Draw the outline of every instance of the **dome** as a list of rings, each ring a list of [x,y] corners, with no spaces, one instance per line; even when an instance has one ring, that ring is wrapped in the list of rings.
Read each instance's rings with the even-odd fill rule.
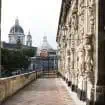
[[[43,38],[43,42],[41,48],[39,49],[44,50],[45,50],[49,51],[53,49],[52,48],[49,44],[47,40],[47,36],[44,36]]]
[[[24,32],[21,26],[17,26],[15,25],[10,29],[10,33],[24,33]]]
[[[15,21],[15,25],[10,29],[10,33],[23,33],[24,35],[24,30],[23,29],[19,24],[19,20],[17,18]]]

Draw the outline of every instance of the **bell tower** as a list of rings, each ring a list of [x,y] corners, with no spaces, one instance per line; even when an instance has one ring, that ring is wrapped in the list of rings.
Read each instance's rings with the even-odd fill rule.
[[[30,33],[30,29],[27,36],[27,38],[26,45],[31,47],[32,45],[32,37]]]

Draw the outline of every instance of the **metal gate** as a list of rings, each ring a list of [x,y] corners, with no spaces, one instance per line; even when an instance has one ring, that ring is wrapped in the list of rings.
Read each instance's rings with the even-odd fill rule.
[[[43,72],[42,78],[43,77],[50,77],[48,78],[52,77],[56,77],[57,76],[58,68],[58,60],[57,56],[53,56],[43,57],[37,56],[34,61],[33,67],[34,65],[34,70],[42,70]]]

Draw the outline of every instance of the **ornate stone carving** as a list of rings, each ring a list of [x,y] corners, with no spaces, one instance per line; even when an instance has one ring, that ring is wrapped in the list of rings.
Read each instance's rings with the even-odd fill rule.
[[[95,19],[94,15],[95,17],[94,4],[94,0],[89,0],[88,3],[88,16],[90,25],[89,23],[89,29],[90,33],[94,33],[94,25]]]
[[[91,40],[92,36],[93,35],[86,35],[84,38],[84,42],[85,56],[85,72],[91,72],[92,71],[93,63],[93,59],[92,56],[93,58],[92,51],[92,44],[91,46],[92,43],[91,42],[92,38]]]
[[[86,72],[90,72],[92,69],[93,64],[92,57],[92,50],[91,45],[86,45],[85,48],[85,66]]]
[[[78,54],[77,56],[78,66],[79,74],[81,75],[84,71],[84,51],[82,43],[81,46],[80,44],[77,50]]]
[[[74,61],[74,56],[72,48],[70,51],[71,51],[71,59],[69,60],[71,60],[70,64],[71,62],[70,66],[71,64],[71,69],[75,68],[74,67],[74,63],[73,65]]]
[[[69,69],[68,70],[71,82],[75,84],[76,80],[77,77],[81,80],[77,82],[77,85],[80,86],[81,91],[83,88],[84,90],[87,85],[88,84],[84,84],[85,82],[84,78],[86,78],[86,82],[88,77],[88,79],[90,83],[93,79],[94,81],[94,76],[92,73],[95,71],[91,71],[95,69],[95,63],[94,61],[95,59],[93,54],[95,53],[94,48],[96,47],[94,43],[92,42],[94,41],[96,36],[95,35],[96,30],[95,29],[96,20],[95,15],[96,17],[95,10],[95,0],[72,0],[72,2],[68,11],[66,15],[66,17],[65,18],[62,12],[61,16],[62,14],[62,19],[65,20],[63,24],[68,24],[68,29],[66,33],[65,34],[67,40],[65,40],[67,43],[67,49],[69,49],[65,52],[62,52],[62,61],[64,65],[64,63],[65,61],[66,63],[67,68],[66,67],[65,68],[63,64],[63,68],[66,72],[66,69]],[[87,88],[89,88],[90,90],[88,91],[90,96],[91,93],[90,91],[91,89],[92,87],[88,86]],[[62,40],[63,38],[64,30],[63,33],[61,37]],[[61,42],[62,46],[64,45],[64,42]],[[67,55],[69,58],[69,59],[66,57]],[[65,50],[65,47],[62,48]],[[70,50],[70,54],[69,52],[68,50]],[[73,48],[74,50],[74,51],[72,50]],[[63,12],[65,12],[64,10]],[[93,67],[94,65],[94,69]],[[66,53],[68,54],[65,54]]]
[[[77,15],[75,13],[72,18],[72,27],[75,29],[73,30],[77,30],[77,25],[78,27],[77,20]]]
[[[89,7],[90,5],[92,7],[94,5],[94,1],[96,0],[88,0]]]
[[[81,15],[83,13],[84,9],[84,0],[79,0],[78,7],[78,15]]]

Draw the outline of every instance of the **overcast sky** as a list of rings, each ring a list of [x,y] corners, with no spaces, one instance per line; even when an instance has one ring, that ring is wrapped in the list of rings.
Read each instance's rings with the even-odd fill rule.
[[[56,43],[56,36],[58,25],[59,16],[60,14],[61,0],[2,0],[2,31],[1,35],[2,41],[4,41],[8,42],[8,34],[10,30],[10,28],[14,25],[16,17],[18,17],[20,25],[23,27],[26,36],[30,28],[30,31],[32,36],[33,42],[33,46],[40,46],[41,43],[44,35],[46,35],[48,39],[50,45],[54,48],[56,48],[57,44]]]

